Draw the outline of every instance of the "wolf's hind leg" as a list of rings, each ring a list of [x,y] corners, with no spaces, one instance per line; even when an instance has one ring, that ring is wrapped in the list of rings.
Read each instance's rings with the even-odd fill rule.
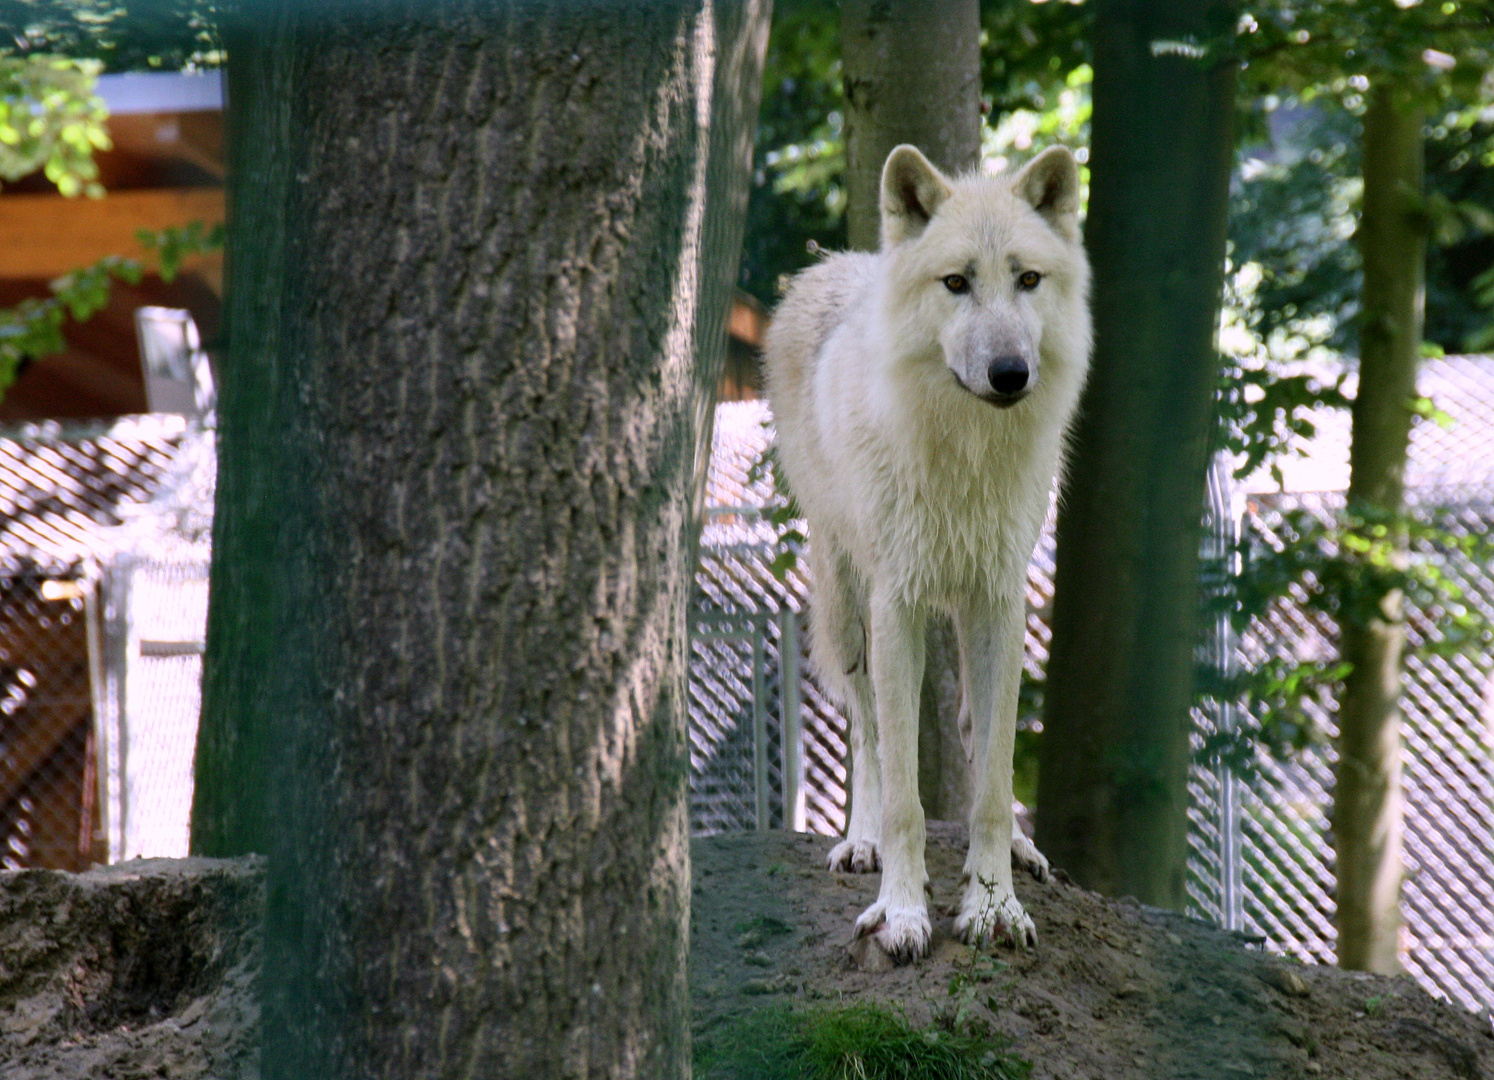
[[[1011,864],[1014,870],[1022,870],[1028,872],[1038,882],[1047,882],[1052,874],[1048,860],[1028,837],[1018,828],[1014,826],[1010,845],[1011,857]]]
[[[880,853],[882,800],[875,709],[869,676],[861,670],[849,677],[852,692],[849,696],[850,714],[849,720],[851,791],[849,819],[845,838],[831,849],[827,862],[831,870],[870,873],[881,869]]]
[[[865,607],[848,564],[826,543],[824,549],[811,546],[811,569],[815,589],[812,610],[812,655],[821,679],[848,711],[851,785],[850,814],[845,838],[831,849],[827,862],[830,870],[869,873],[880,869],[881,790],[875,711],[869,674],[866,641]]]

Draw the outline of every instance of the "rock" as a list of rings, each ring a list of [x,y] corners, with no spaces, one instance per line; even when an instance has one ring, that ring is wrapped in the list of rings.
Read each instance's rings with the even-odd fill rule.
[[[780,975],[772,978],[763,978],[746,980],[741,986],[740,990],[743,995],[763,995],[779,993],[792,992],[796,987],[791,981]]]
[[[1304,1024],[1292,1018],[1284,1017],[1277,1020],[1277,1030],[1295,1046],[1304,1048],[1310,1045],[1310,1033]]]
[[[861,971],[875,973],[889,970],[895,966],[892,959],[873,935],[855,938],[848,948],[849,957],[853,966]]]
[[[1279,964],[1271,964],[1260,972],[1262,980],[1280,992],[1291,997],[1306,998],[1310,993],[1310,989],[1306,981],[1293,971]]]

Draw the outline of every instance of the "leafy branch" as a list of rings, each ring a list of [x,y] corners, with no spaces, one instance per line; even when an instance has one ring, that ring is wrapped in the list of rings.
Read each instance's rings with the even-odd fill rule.
[[[1407,655],[1445,656],[1487,649],[1494,640],[1494,624],[1466,602],[1462,584],[1450,569],[1455,558],[1476,565],[1494,558],[1494,540],[1484,535],[1454,531],[1438,509],[1390,514],[1376,508],[1354,505],[1325,521],[1306,508],[1286,511],[1270,536],[1245,537],[1237,551],[1245,570],[1234,579],[1234,590],[1211,597],[1209,608],[1227,613],[1238,632],[1266,619],[1271,609],[1284,601],[1339,622],[1366,625],[1377,620],[1405,620],[1409,629]],[[1247,702],[1243,723],[1234,731],[1219,731],[1207,738],[1200,754],[1208,762],[1223,761],[1241,776],[1253,776],[1257,747],[1281,760],[1328,742],[1313,716],[1340,693],[1351,666],[1335,658],[1276,657],[1229,678],[1201,665],[1198,687],[1202,699]]]
[[[136,285],[144,275],[145,265],[139,258],[108,256],[93,264],[63,275],[50,283],[51,297],[28,298],[11,307],[0,309],[0,395],[12,385],[27,362],[64,351],[66,343],[63,331],[67,318],[81,324],[107,306],[116,280]],[[199,221],[155,231],[141,230],[136,235],[143,247],[154,254],[157,272],[164,281],[173,281],[186,257],[221,250],[224,245],[224,227],[220,224],[208,228]]]
[[[112,148],[106,128],[107,106],[93,91],[103,64],[96,60],[78,60],[52,55],[13,56],[0,54],[0,178],[10,183],[40,169],[64,196],[103,197],[93,152]]]
[[[798,526],[804,519],[803,512],[789,488],[778,458],[776,444],[770,443],[748,468],[746,480],[750,487],[766,479],[773,494],[772,500],[764,509],[763,517],[776,533],[771,545],[775,555],[767,566],[777,580],[783,581],[798,562],[799,556],[807,539]]]

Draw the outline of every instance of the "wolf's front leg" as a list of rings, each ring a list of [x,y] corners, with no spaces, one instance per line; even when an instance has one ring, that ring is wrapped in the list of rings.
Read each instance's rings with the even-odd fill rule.
[[[955,927],[967,944],[1000,938],[1022,948],[1036,943],[1035,926],[1015,896],[1012,883],[1013,828],[1012,805],[1012,767],[1025,614],[1021,592],[990,605],[970,604],[957,615],[956,622],[967,680],[965,693],[970,705],[972,725],[973,787],[969,849],[965,866],[966,884]]]
[[[917,734],[918,698],[924,663],[923,619],[907,603],[881,589],[873,593],[870,605],[870,665],[875,704],[882,798],[881,852],[882,878],[878,900],[857,919],[856,935],[873,934],[889,955],[902,962],[926,955],[932,931],[925,900],[925,824],[917,786]]]

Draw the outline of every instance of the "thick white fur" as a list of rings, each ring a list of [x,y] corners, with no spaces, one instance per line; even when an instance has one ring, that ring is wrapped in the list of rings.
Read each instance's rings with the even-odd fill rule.
[[[955,925],[967,941],[1001,937],[1023,946],[1036,940],[1032,922],[1012,892],[1012,754],[1025,619],[1026,568],[1042,523],[1088,364],[1091,336],[1087,297],[1089,272],[1078,231],[1077,167],[1066,150],[1049,150],[1016,176],[944,178],[911,146],[892,152],[883,173],[883,244],[879,254],[838,253],[797,276],[776,313],[767,337],[766,359],[781,462],[809,523],[813,583],[812,648],[817,671],[850,708],[853,793],[847,836],[831,853],[832,868],[883,871],[879,899],[857,919],[857,934],[873,933],[892,956],[907,960],[927,953],[931,929],[925,901],[924,820],[917,789],[916,732],[926,616],[937,610],[953,617],[960,646],[962,693],[974,789],[965,890]],[[1022,356],[1036,375],[1028,395],[1007,407],[991,403],[987,367],[998,356]],[[1043,858],[1023,838],[1016,853],[1024,864],[1046,873]],[[962,295],[950,289],[948,275],[962,275],[971,285]],[[1018,284],[1027,269],[1043,275],[1035,289]]]

